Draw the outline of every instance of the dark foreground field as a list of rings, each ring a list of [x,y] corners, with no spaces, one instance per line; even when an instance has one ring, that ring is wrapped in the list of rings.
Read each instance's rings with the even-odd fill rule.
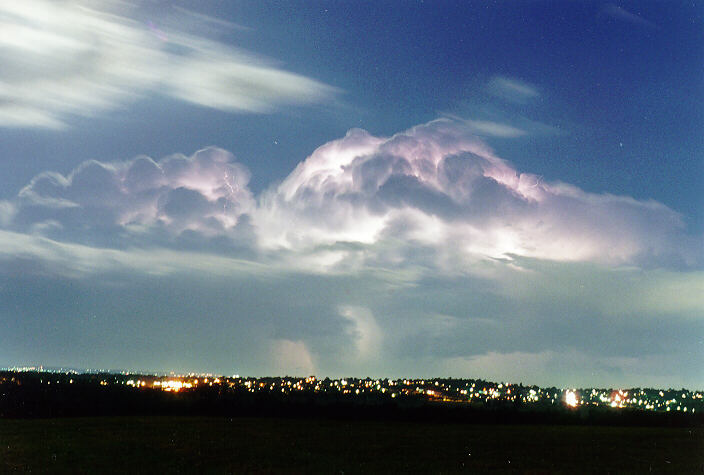
[[[650,472],[701,473],[704,469],[704,428],[664,428],[524,425],[520,426],[419,423],[392,421],[343,421],[299,419],[173,417],[107,417],[30,420],[0,420],[0,470],[7,472],[150,472],[155,470],[184,473],[198,472],[221,473],[312,472],[337,473],[402,472],[442,473],[462,471],[545,472],[642,473]]]

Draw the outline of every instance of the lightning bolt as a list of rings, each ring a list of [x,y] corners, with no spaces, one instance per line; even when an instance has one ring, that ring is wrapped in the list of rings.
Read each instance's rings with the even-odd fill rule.
[[[228,187],[229,191],[229,197],[234,197],[235,193],[235,189],[231,183],[230,182],[230,178],[229,174],[226,172],[224,174],[224,182],[227,187]],[[226,198],[226,200],[223,206],[223,211],[226,211],[228,203],[230,202],[230,198]]]

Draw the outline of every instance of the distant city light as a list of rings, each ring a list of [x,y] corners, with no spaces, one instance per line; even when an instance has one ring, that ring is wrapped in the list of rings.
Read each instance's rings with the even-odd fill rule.
[[[23,374],[34,373],[39,384],[60,388],[65,384],[93,384],[103,387],[118,385],[142,391],[162,391],[174,393],[195,390],[203,386],[218,387],[224,391],[238,391],[264,394],[268,393],[291,394],[298,392],[338,394],[342,397],[366,397],[375,395],[381,399],[397,399],[412,398],[443,403],[464,403],[476,405],[502,403],[532,405],[562,405],[569,408],[586,407],[600,407],[615,410],[629,409],[642,411],[694,413],[704,411],[704,393],[697,391],[643,388],[627,389],[573,388],[563,389],[463,379],[383,379],[361,378],[319,379],[312,375],[304,378],[288,377],[274,377],[268,378],[215,376],[211,374],[165,375],[124,372],[118,373],[78,373],[74,371],[48,371],[43,368],[12,368],[0,373],[0,384],[22,384]]]
[[[571,407],[575,407],[579,404],[579,400],[577,394],[573,391],[568,389],[565,393],[564,401],[566,405]]]

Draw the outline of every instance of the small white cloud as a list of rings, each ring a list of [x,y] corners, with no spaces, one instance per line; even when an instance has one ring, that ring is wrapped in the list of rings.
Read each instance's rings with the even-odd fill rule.
[[[651,29],[657,28],[656,24],[642,17],[614,4],[609,4],[604,7],[603,11],[613,18],[646,28]]]
[[[494,110],[492,114],[495,118],[490,120],[473,118],[469,119],[450,113],[443,113],[441,117],[462,123],[470,130],[480,137],[515,138],[536,135],[552,135],[561,133],[559,128],[537,121],[532,120],[514,113],[509,115]]]
[[[512,102],[523,103],[541,96],[537,88],[523,81],[513,78],[498,76],[491,79],[487,85],[487,91],[491,94],[502,98]]]
[[[475,120],[468,120],[467,122],[468,126],[476,131],[478,135],[482,135],[489,136],[507,138],[513,138],[526,135],[526,131],[509,125],[491,121]]]

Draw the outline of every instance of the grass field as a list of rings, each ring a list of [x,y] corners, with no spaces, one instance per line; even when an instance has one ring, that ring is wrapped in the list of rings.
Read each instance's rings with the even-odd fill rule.
[[[626,473],[667,472],[674,473],[702,473],[704,467],[704,428],[648,428],[626,427],[470,425],[401,422],[345,421],[302,419],[239,419],[192,417],[115,417],[35,420],[0,420],[0,470],[5,472],[130,473],[165,471],[172,473],[345,473],[398,472],[441,473],[490,471],[494,472],[549,473],[557,472]]]

